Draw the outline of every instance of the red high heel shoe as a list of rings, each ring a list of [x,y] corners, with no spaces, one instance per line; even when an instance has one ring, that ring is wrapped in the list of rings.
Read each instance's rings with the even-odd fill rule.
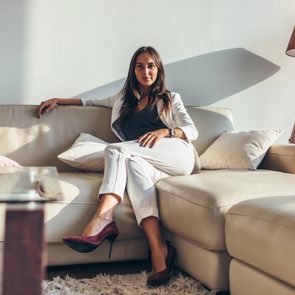
[[[147,282],[148,285],[154,287],[163,285],[168,283],[171,279],[173,275],[174,269],[174,263],[177,256],[177,252],[175,248],[167,241],[166,241],[168,253],[167,252],[166,263],[166,269],[152,274],[148,277]]]
[[[96,249],[103,241],[107,239],[110,243],[109,256],[108,256],[110,260],[112,249],[113,244],[117,237],[119,233],[118,227],[117,226],[115,222],[111,222],[102,229],[98,234],[91,236],[77,236],[67,237],[63,238],[63,242],[68,246],[74,250],[78,251],[79,252],[90,252]]]

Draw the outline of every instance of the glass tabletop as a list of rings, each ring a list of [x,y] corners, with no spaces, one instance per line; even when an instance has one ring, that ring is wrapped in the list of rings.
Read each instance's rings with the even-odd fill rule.
[[[62,200],[62,194],[58,178],[58,173],[56,167],[10,167],[8,168],[0,168],[0,202],[11,203],[36,202],[58,201]]]

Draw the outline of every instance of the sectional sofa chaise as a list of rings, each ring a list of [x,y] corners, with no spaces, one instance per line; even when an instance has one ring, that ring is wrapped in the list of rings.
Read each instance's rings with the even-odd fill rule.
[[[158,200],[163,231],[176,247],[178,254],[177,266],[212,290],[231,290],[231,294],[272,294],[295,295],[295,145],[273,145],[268,151],[258,169],[204,169],[188,176],[167,177],[157,183]],[[118,141],[110,129],[110,109],[102,107],[90,107],[60,106],[38,120],[35,115],[35,106],[21,105],[23,106],[4,105],[0,107],[0,155],[6,156],[24,166],[54,166],[58,169],[61,188],[65,197],[65,201],[47,203],[45,207],[45,230],[49,265],[59,265],[145,259],[148,252],[147,243],[142,230],[138,227],[127,195],[116,211],[115,219],[121,233],[114,245],[111,260],[108,259],[108,243],[104,242],[98,249],[91,253],[78,253],[65,246],[62,242],[62,237],[81,233],[96,208],[98,190],[102,180],[103,172],[92,172],[74,168],[58,159],[57,155],[70,148],[80,133],[90,134],[107,142]],[[235,130],[230,109],[207,107],[186,107],[199,131],[199,138],[194,143],[199,155],[203,154],[223,132]],[[1,223],[4,222],[5,208],[1,205],[0,209]],[[1,226],[0,235],[0,243],[4,243],[4,232]]]

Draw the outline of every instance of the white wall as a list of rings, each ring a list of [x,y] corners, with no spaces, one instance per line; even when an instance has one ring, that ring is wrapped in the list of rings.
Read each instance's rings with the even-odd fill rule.
[[[0,104],[36,104],[47,97],[74,97],[113,82],[126,76],[130,59],[134,51],[142,45],[152,45],[160,52],[165,64],[180,62],[189,58],[208,62],[208,66],[201,62],[196,74],[192,71],[179,74],[190,79],[205,77],[195,90],[195,99],[190,92],[189,104],[204,105],[204,97],[210,104],[229,107],[233,110],[237,129],[277,127],[283,128],[285,132],[279,142],[287,142],[295,117],[294,113],[295,73],[295,58],[288,57],[284,53],[295,22],[295,1],[260,0],[254,1],[228,0],[126,0],[0,0]],[[218,83],[218,78],[207,72],[211,60],[210,71],[214,70],[214,64],[216,53],[240,48],[265,60],[279,69],[264,79],[229,92],[227,97],[218,97],[212,102],[210,89]],[[244,77],[242,73],[247,69],[247,77],[251,76],[252,65],[241,57],[236,65],[235,72],[241,73],[231,85],[243,84]],[[226,65],[223,65],[224,73],[219,74],[221,80],[227,77]],[[253,64],[253,74],[263,67],[256,68]]]

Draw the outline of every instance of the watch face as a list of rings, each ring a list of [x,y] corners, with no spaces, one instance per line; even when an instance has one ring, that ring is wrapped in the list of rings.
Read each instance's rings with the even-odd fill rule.
[[[169,129],[170,137],[175,137],[176,134],[174,129]]]
[[[175,135],[175,131],[176,130],[172,129],[172,137],[175,137],[176,133]]]

